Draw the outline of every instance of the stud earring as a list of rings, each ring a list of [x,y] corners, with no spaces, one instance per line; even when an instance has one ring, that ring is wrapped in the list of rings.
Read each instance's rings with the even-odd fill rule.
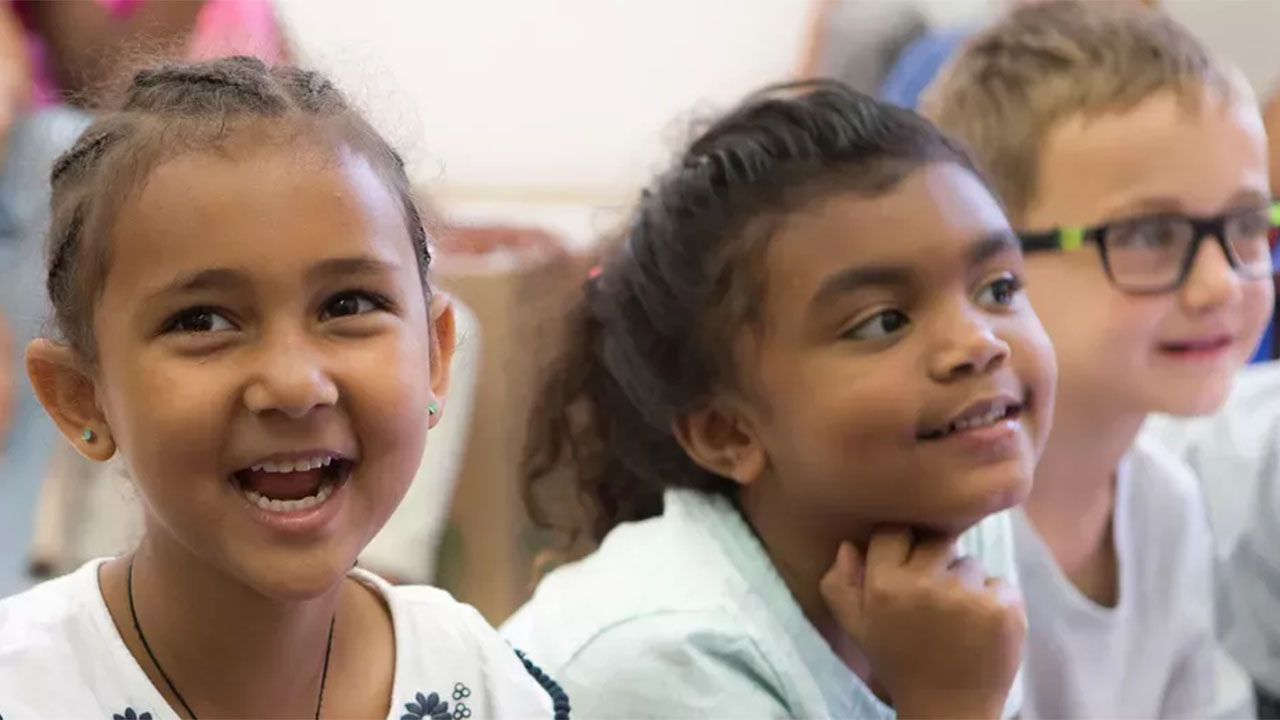
[[[433,400],[428,403],[428,408],[429,415],[434,416],[438,414],[439,410],[439,404]]]
[[[88,428],[84,428],[82,432],[82,439],[86,442],[93,442],[95,435],[93,431]]]

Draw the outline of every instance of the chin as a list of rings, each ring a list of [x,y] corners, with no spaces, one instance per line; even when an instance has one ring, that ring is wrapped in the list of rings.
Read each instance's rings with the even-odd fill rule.
[[[270,553],[276,557],[259,556],[255,558],[242,560],[231,572],[244,584],[262,596],[282,602],[302,602],[322,597],[339,585],[355,562],[354,557],[348,562],[335,561],[335,553]]]
[[[960,534],[989,516],[1017,506],[1024,502],[1030,493],[1034,476],[1034,462],[1027,460],[1012,460],[1003,464],[982,469],[963,480],[953,478],[953,482],[964,482],[971,492],[953,499],[935,513],[932,520],[921,524],[941,534]]]
[[[1194,384],[1185,382],[1161,388],[1154,388],[1148,395],[1150,400],[1146,408],[1151,412],[1184,417],[1191,417],[1212,414],[1221,408],[1229,396],[1231,385],[1231,378],[1205,378],[1202,383]]]

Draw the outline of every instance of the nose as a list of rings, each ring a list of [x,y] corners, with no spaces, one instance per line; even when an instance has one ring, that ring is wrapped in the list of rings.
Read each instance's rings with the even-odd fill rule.
[[[944,382],[971,375],[986,374],[1001,366],[1009,357],[1010,349],[1008,343],[997,335],[986,318],[970,310],[953,314],[940,334],[940,340],[933,354],[930,365],[930,373],[937,381]]]
[[[277,413],[292,419],[299,419],[318,408],[334,405],[338,399],[338,389],[325,366],[323,353],[298,334],[284,334],[273,342],[264,343],[255,361],[251,379],[244,392],[244,403],[251,412],[261,415]]]
[[[1231,265],[1219,242],[1209,242],[1207,237],[1197,250],[1187,278],[1179,293],[1179,299],[1186,309],[1194,313],[1201,313],[1238,300],[1242,292],[1241,279]]]

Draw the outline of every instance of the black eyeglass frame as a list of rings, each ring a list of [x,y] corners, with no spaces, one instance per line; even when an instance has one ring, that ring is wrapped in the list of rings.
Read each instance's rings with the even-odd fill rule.
[[[1072,251],[1080,249],[1089,242],[1098,248],[1106,276],[1113,286],[1127,293],[1141,295],[1163,294],[1180,288],[1189,276],[1200,247],[1207,237],[1212,237],[1222,250],[1230,265],[1243,280],[1260,280],[1275,276],[1277,266],[1275,232],[1280,226],[1280,201],[1272,201],[1267,208],[1269,214],[1272,263],[1269,272],[1254,274],[1235,253],[1226,237],[1226,223],[1246,211],[1238,209],[1213,217],[1198,217],[1162,214],[1131,218],[1090,226],[1065,226],[1043,231],[1017,233],[1023,252]],[[1193,231],[1192,239],[1176,276],[1172,281],[1157,287],[1128,287],[1117,281],[1113,273],[1105,239],[1107,232],[1119,225],[1131,224],[1135,222],[1170,217],[1189,223]]]

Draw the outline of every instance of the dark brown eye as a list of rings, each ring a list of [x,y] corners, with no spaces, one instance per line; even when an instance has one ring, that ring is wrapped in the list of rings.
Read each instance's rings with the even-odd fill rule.
[[[894,309],[888,309],[877,313],[849,329],[843,336],[848,339],[865,340],[876,340],[893,334],[910,324],[910,319],[903,313]]]
[[[325,320],[364,314],[386,308],[386,303],[381,299],[367,293],[358,291],[349,291],[335,295],[328,300],[321,313],[321,319]]]
[[[205,307],[196,307],[179,312],[167,322],[164,329],[164,333],[204,333],[228,330],[234,327],[226,317],[214,309]]]

